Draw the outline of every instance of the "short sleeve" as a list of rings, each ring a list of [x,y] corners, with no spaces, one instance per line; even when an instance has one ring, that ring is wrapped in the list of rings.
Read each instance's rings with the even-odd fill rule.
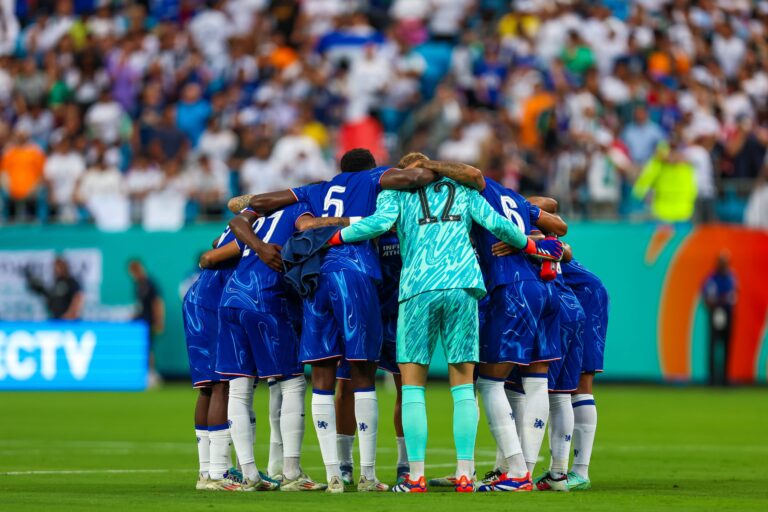
[[[296,198],[298,202],[307,203],[310,195],[310,191],[313,185],[306,185],[290,189]]]
[[[524,204],[529,214],[530,224],[534,227],[540,218],[541,214],[541,209],[537,206],[530,203],[527,199],[523,198]]]
[[[372,181],[377,193],[382,192],[381,185],[381,180],[384,174],[385,174],[391,169],[386,167],[380,167],[382,168],[377,168],[371,171],[371,177]]]

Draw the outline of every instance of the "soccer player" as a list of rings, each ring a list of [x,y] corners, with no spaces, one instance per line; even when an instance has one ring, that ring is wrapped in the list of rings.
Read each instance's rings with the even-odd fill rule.
[[[473,373],[478,357],[478,323],[477,300],[485,294],[482,276],[468,235],[473,220],[517,248],[548,258],[560,258],[561,244],[557,241],[530,242],[515,224],[495,213],[477,191],[459,185],[453,180],[442,178],[414,193],[386,191],[379,195],[375,214],[341,230],[331,239],[331,244],[353,243],[381,236],[396,225],[404,259],[399,294],[399,311],[397,331],[397,358],[403,381],[403,426],[410,467],[410,474],[392,490],[396,492],[425,492],[424,465],[427,436],[427,425],[424,388],[432,353],[438,340],[444,345],[449,365],[449,377],[454,404],[454,436],[457,452],[457,492],[474,492],[474,446],[477,428],[477,408],[474,394]]]
[[[489,426],[501,453],[496,469],[489,473],[479,487],[478,491],[532,491],[532,483],[518,432],[538,427],[535,411],[548,408],[547,387],[537,386],[539,378],[535,374],[525,376],[523,383],[531,390],[529,411],[533,411],[530,424],[516,425],[524,422],[522,401],[517,399],[514,413],[504,388],[505,380],[515,365],[543,364],[559,356],[559,337],[547,332],[556,323],[560,308],[556,295],[541,279],[539,266],[524,254],[519,253],[506,256],[494,256],[493,248],[500,241],[491,233],[483,229],[474,229],[474,235],[489,294],[489,302],[480,335],[480,362],[477,383],[477,389],[482,398]],[[523,233],[530,234],[532,226],[564,236],[568,226],[558,217],[543,211],[515,192],[486,177],[486,187],[481,194],[494,210],[516,224]],[[535,441],[535,437],[528,436],[523,438]]]
[[[228,417],[232,437],[243,475],[241,491],[270,491],[280,487],[286,491],[303,491],[322,490],[326,487],[314,482],[300,469],[300,454],[304,431],[304,398],[306,387],[302,366],[298,359],[298,338],[294,325],[297,316],[282,279],[279,249],[295,231],[298,219],[309,210],[306,204],[298,203],[263,217],[246,209],[229,222],[232,231],[243,246],[241,261],[228,281],[221,298],[219,342],[216,372],[230,377]],[[264,379],[275,378],[280,386],[281,398],[279,427],[283,446],[282,476],[275,480],[257,469],[254,456],[254,435],[252,415],[253,386],[256,378]]]
[[[378,425],[378,407],[375,390],[375,373],[382,342],[382,327],[375,282],[381,279],[379,262],[372,242],[331,248],[325,255],[319,285],[313,296],[305,300],[300,355],[301,360],[312,365],[312,415],[326,470],[329,492],[343,492],[337,441],[337,422],[334,400],[338,359],[345,357],[351,364],[351,376],[355,399],[355,414],[359,437],[361,474],[358,484],[358,491],[385,491],[388,487],[376,478],[374,466]],[[368,149],[353,149],[344,154],[340,162],[341,173],[330,181],[283,191],[249,197],[248,203],[253,210],[262,214],[298,201],[306,202],[316,219],[308,219],[296,228],[301,230],[322,225],[339,225],[374,212],[377,194],[383,189],[404,189],[420,187],[433,181],[437,175],[430,170],[419,168],[404,170],[378,167]],[[230,205],[242,203],[242,198],[235,198]]]
[[[196,488],[214,490],[221,488],[234,491],[240,484],[227,477],[230,455],[230,439],[226,413],[228,388],[227,379],[213,372],[218,339],[218,307],[224,285],[231,274],[240,252],[233,234],[227,229],[215,242],[215,248],[204,253],[200,258],[199,264],[202,270],[199,276],[186,293],[182,305],[184,327],[191,375],[194,387],[200,390],[195,409],[195,425],[200,469]]]
[[[555,287],[560,300],[559,326],[562,358],[551,363],[548,372],[549,402],[549,433],[551,460],[549,470],[535,481],[538,490],[568,491],[568,465],[574,425],[574,412],[571,402],[571,394],[576,391],[581,373],[584,323],[585,317],[584,312],[576,296],[564,280],[558,262],[556,279],[548,285]]]
[[[574,416],[573,441],[573,465],[568,475],[568,485],[570,490],[587,490],[591,488],[588,470],[594,441],[597,421],[597,412],[592,388],[595,374],[603,371],[604,352],[608,321],[609,296],[605,287],[599,278],[574,259],[569,249],[561,265],[564,281],[574,292],[585,313],[582,366],[577,389],[571,397]]]

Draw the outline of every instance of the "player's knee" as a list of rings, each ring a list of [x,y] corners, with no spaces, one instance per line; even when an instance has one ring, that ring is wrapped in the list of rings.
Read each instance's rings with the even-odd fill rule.
[[[593,383],[594,377],[594,373],[582,373],[579,379],[578,388],[577,386],[576,394],[592,394]]]

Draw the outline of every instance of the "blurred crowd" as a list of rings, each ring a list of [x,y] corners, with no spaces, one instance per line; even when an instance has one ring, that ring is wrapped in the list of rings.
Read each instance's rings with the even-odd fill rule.
[[[257,193],[332,177],[338,155],[353,147],[368,147],[382,164],[395,162],[404,151],[419,150],[436,158],[472,163],[511,188],[556,196],[567,213],[588,218],[628,218],[648,212],[664,222],[725,220],[759,225],[768,223],[768,1],[732,0],[211,0],[0,0],[0,135],[3,218],[12,221],[94,222],[116,229],[137,223],[161,229],[224,214],[226,198],[236,193]]]

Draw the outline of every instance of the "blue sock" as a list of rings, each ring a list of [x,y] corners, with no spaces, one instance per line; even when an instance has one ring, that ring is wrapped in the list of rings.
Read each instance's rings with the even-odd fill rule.
[[[425,402],[425,388],[421,386],[402,385],[402,421],[407,453],[410,462],[423,462],[425,459],[425,454],[427,443],[427,418]]]
[[[454,406],[453,424],[454,438],[457,455],[457,460],[474,460],[474,452],[478,423],[478,412],[473,384],[467,384],[456,386],[451,388]]]

